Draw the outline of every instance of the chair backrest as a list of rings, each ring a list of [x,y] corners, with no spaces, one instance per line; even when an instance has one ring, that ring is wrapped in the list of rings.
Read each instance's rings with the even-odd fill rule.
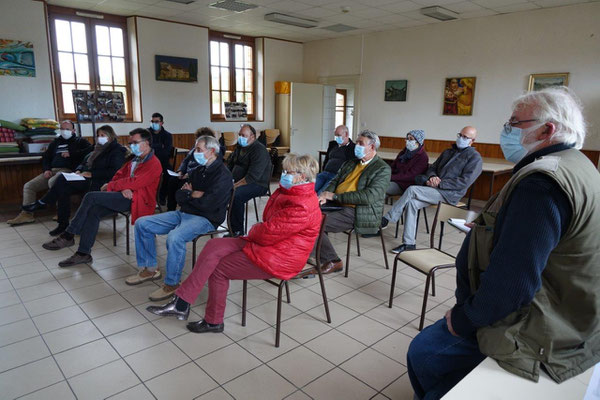
[[[327,213],[322,213],[322,217],[320,229],[316,244],[316,250],[315,254],[317,263],[321,262],[320,261],[320,257],[321,245],[323,236],[325,233],[325,229],[327,217]]]
[[[266,142],[267,146],[268,146],[274,143],[279,135],[280,135],[280,130],[278,129],[266,129],[265,132],[266,138]]]
[[[237,134],[234,132],[223,132],[222,135],[224,139],[225,145],[226,146],[232,146],[236,144],[237,142]]]
[[[432,226],[430,232],[430,247],[433,248],[434,246],[434,237],[437,226],[448,221],[448,219],[453,218],[465,219],[467,222],[471,222],[476,217],[477,213],[473,211],[460,208],[456,206],[441,202],[438,204],[437,209]]]

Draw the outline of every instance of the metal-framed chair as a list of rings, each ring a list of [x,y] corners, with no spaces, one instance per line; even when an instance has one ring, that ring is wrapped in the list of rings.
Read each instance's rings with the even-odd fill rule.
[[[278,289],[276,323],[276,332],[275,347],[279,347],[280,343],[281,321],[281,310],[283,291],[285,286],[287,303],[290,304],[290,293],[288,284],[288,280],[280,280],[276,282],[270,279],[266,279],[264,280],[270,284],[278,287]],[[317,263],[316,269],[318,273],[326,316],[328,323],[331,323],[331,319],[323,277],[319,263]],[[327,214],[322,214],[320,229],[318,239],[317,237],[316,256],[317,260],[319,260],[320,256],[322,237],[325,233],[324,231],[326,222]],[[243,280],[242,303],[242,326],[246,326],[247,293],[247,280]]]
[[[360,251],[360,247],[359,236],[353,227],[352,229],[342,232],[348,236],[347,245],[346,263],[344,276],[348,277],[349,270],[350,256],[351,242],[352,234],[354,233],[356,237],[357,249],[357,253],[359,257],[361,256]],[[383,255],[385,263],[386,269],[389,269],[387,254],[385,243],[382,233],[378,236],[380,237],[381,241]],[[379,231],[382,232],[382,231],[380,227]],[[319,260],[319,258],[316,259]]]
[[[196,254],[197,250],[196,247],[198,239],[199,239],[205,236],[209,236],[212,238],[218,234],[227,233],[232,234],[231,225],[231,216],[230,211],[233,203],[235,192],[235,188],[232,188],[230,200],[228,204],[226,218],[226,227],[221,226],[212,231],[201,234],[196,237],[192,242],[193,243],[192,248],[192,270],[194,266],[196,261]]]
[[[272,193],[271,191],[270,182],[269,183],[269,185],[267,189],[267,193],[263,195],[252,198],[254,206],[256,221],[259,222],[259,216],[257,204],[256,199],[267,196],[265,197],[270,197]],[[247,201],[245,205],[245,217],[244,232],[248,232],[248,211],[249,201]],[[271,167],[269,178],[269,180],[272,178],[274,170],[274,164],[272,164]]]
[[[116,234],[117,230],[116,229],[116,219],[119,214],[125,217],[126,229],[126,254],[129,255],[130,253],[130,245],[129,241],[130,235],[130,220],[131,212],[129,211],[125,211],[121,212],[118,212],[114,214],[113,215],[113,246],[117,247]]]
[[[441,269],[451,268],[455,266],[455,257],[441,250],[441,240],[440,243],[440,249],[436,249],[434,245],[434,239],[437,223],[441,224],[451,218],[461,218],[467,220],[472,219],[476,213],[449,204],[440,202],[437,207],[437,209],[431,229],[430,238],[430,248],[405,251],[396,255],[393,268],[389,302],[388,307],[392,308],[393,302],[398,262],[401,261],[410,267],[427,276],[426,280],[421,314],[419,326],[420,331],[423,327],[430,284],[431,286],[432,296],[435,296],[435,272]]]

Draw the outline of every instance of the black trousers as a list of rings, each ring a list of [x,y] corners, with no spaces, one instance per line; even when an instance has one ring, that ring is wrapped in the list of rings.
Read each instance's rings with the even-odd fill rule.
[[[40,200],[46,204],[50,204],[57,203],[57,209],[58,225],[68,226],[71,210],[71,196],[75,194],[85,194],[90,189],[90,179],[86,178],[85,181],[67,181],[62,174],[56,179],[55,183],[52,187]]]
[[[176,210],[177,204],[175,195],[178,190],[185,184],[186,180],[184,179],[180,179],[177,177],[172,176],[168,176],[168,184],[167,203],[167,207],[168,211],[172,211]]]
[[[267,188],[253,183],[244,185],[240,186],[236,189],[231,211],[231,225],[233,232],[244,232],[245,203],[255,197],[261,196],[267,193]]]

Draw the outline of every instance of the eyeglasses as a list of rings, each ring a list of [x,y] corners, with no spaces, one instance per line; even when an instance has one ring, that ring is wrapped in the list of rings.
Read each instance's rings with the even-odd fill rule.
[[[527,120],[510,120],[504,124],[504,128],[505,132],[510,133],[511,133],[512,129],[512,127],[516,127],[515,126],[523,123],[530,122],[538,121],[540,119],[529,119]]]
[[[461,138],[471,140],[473,139],[469,137],[464,135],[459,132],[458,134],[457,132],[457,138]]]
[[[288,174],[292,175],[299,174],[299,172],[297,171],[291,171],[283,170],[282,173],[284,174]]]
[[[140,140],[138,141],[131,141],[130,144],[141,144],[139,143],[144,142],[147,140]]]

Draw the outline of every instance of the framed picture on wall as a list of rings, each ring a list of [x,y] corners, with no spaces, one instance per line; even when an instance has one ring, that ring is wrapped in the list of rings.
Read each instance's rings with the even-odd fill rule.
[[[389,80],[385,82],[385,96],[384,100],[387,101],[402,101],[402,102],[406,101],[407,87],[407,80]]]
[[[564,73],[554,73],[532,74],[529,76],[528,91],[538,91],[549,87],[564,86],[568,86],[569,73],[568,72]]]
[[[452,78],[446,78],[444,88],[443,115],[472,115],[474,95],[475,89],[476,77],[456,77]]]
[[[186,58],[156,55],[155,58],[156,80],[161,81],[193,82],[197,82],[198,66],[198,60],[193,58]]]
[[[30,42],[6,39],[0,39],[0,75],[30,77],[36,77],[34,54],[33,51],[33,44]]]

